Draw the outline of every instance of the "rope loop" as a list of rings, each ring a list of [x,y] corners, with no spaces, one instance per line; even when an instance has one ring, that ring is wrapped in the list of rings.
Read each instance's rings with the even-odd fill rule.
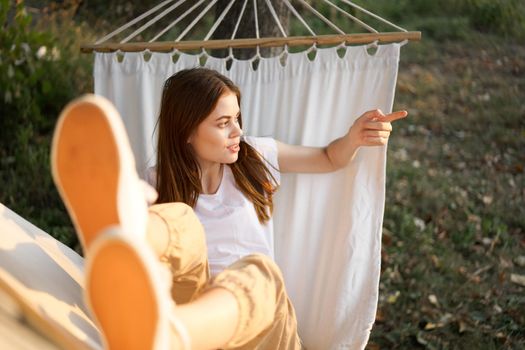
[[[150,61],[153,56],[153,55],[152,51],[148,48],[147,48],[143,51],[142,52],[142,57],[145,63],[146,61],[146,63],[150,62]]]
[[[169,53],[171,58],[171,62],[173,63],[177,63],[181,56],[182,52],[178,50],[178,49],[174,47]]]
[[[262,57],[260,53],[260,48],[258,44],[256,47],[256,51],[255,55],[249,60],[252,62],[256,61],[257,59],[261,59]]]
[[[118,63],[122,63],[124,59],[125,55],[125,51],[124,53],[121,49],[117,49],[114,53],[115,53],[114,57],[117,61]]]
[[[342,49],[346,49],[347,48],[346,43],[347,42],[342,41],[344,42],[342,42],[336,46],[336,50]]]
[[[280,55],[279,53],[279,58],[281,59],[289,54],[289,49],[288,44],[285,44],[283,47],[283,51],[281,51]]]
[[[379,39],[378,41],[377,39],[372,42],[366,45],[366,49],[374,48],[378,48],[379,44]]]
[[[230,59],[234,60],[232,59],[235,59],[233,52],[233,49],[230,45],[228,48],[228,57],[227,55],[226,60]]]
[[[205,57],[208,58],[209,56],[205,48],[203,47],[201,47],[201,51],[198,55],[199,58]]]
[[[312,51],[316,51],[317,49],[317,42],[314,42],[311,47],[310,47],[306,50],[306,54],[310,54]]]

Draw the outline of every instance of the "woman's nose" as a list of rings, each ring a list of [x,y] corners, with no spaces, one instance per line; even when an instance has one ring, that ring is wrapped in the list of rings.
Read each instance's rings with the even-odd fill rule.
[[[241,125],[235,124],[233,128],[231,134],[230,132],[230,137],[238,137],[243,135],[243,132],[240,126]]]

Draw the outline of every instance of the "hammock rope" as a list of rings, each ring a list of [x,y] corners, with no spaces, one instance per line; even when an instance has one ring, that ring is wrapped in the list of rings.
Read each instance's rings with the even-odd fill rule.
[[[256,38],[259,39],[260,39],[259,29],[258,16],[257,5],[257,1],[255,0],[253,0],[254,16],[255,24],[256,34]]]
[[[393,27],[398,30],[405,32],[407,32],[407,30],[401,27],[396,25],[389,21],[367,10],[360,6],[359,6],[348,0],[340,0],[347,4],[378,20],[384,23]]]
[[[197,1],[180,15],[159,31],[151,39],[144,41],[131,41],[137,38],[146,30],[184,4],[187,0],[166,0],[91,44],[81,44],[81,52],[141,51],[145,50],[169,52],[175,50],[185,50],[226,49],[239,48],[252,48],[271,47],[315,45],[331,45],[373,43],[404,42],[408,40],[420,40],[421,32],[409,31],[356,4],[349,0],[339,0],[342,4],[337,4],[332,0],[322,0],[337,13],[349,19],[359,27],[365,29],[367,33],[347,33],[317,10],[313,5],[304,0],[294,0],[295,6],[288,0],[281,0],[287,8],[308,32],[310,36],[299,36],[288,33],[283,25],[271,0],[265,0],[260,3],[265,5],[281,36],[273,38],[262,38],[257,0],[252,1],[255,31],[255,38],[237,38],[239,28],[246,11],[248,0],[244,0],[233,30],[229,39],[210,39],[230,12],[237,0],[231,0],[216,19],[202,40],[183,40],[187,35],[209,12],[214,6],[218,6],[218,0],[210,0],[202,10],[197,10],[206,0]],[[395,32],[380,32],[363,20],[356,17],[341,7],[343,3],[355,10],[371,17],[396,30]],[[328,26],[336,34],[317,35],[301,14],[298,8],[306,14],[312,15]],[[157,41],[166,33],[190,15],[194,18],[176,39],[169,41]],[[138,24],[152,15],[152,18],[117,43],[109,40]]]
[[[137,23],[141,21],[143,19],[154,13],[163,7],[167,4],[168,4],[174,1],[172,0],[167,0],[149,10],[148,11],[129,22],[125,24],[119,28],[103,37],[96,41],[95,44],[99,44],[108,40]],[[180,3],[184,2],[186,0],[181,0]],[[161,17],[162,17],[166,14],[163,13]]]
[[[270,0],[266,0],[266,3],[275,21],[283,36],[284,37],[288,37],[280,21]]]
[[[161,36],[169,30],[187,16],[196,8],[204,2],[204,0],[201,0],[195,4],[178,18],[162,30],[148,42],[155,42],[160,36]],[[185,0],[183,0],[184,3]]]
[[[245,0],[239,16],[237,21],[233,32],[231,38],[231,40],[234,40],[241,21],[245,10],[248,2],[248,0]],[[231,50],[231,47],[230,48]]]
[[[374,33],[378,33],[378,31],[372,27],[368,25],[354,16],[345,11],[338,6],[334,4],[331,1],[327,0],[323,0],[329,5],[334,8],[345,16],[353,20],[353,21],[367,30]]]
[[[211,8],[219,0],[212,0],[206,7],[186,28],[179,36],[175,41],[178,42],[188,33]]]
[[[161,13],[156,16],[138,29],[131,34],[123,40],[120,42],[123,43],[127,42],[137,36],[152,25],[154,24],[181,5],[181,4],[185,2],[187,0],[181,0],[176,3]]]
[[[325,23],[333,29],[340,34],[344,35],[346,33],[338,27],[332,22],[314,8],[304,0],[299,0],[304,7],[305,7],[313,13]]]
[[[209,40],[209,39],[213,34],[217,28],[222,22],[225,17],[233,5],[235,1],[236,0],[231,0],[227,7],[225,8],[212,27],[205,37],[204,40],[205,41]]]
[[[288,0],[284,0],[285,3],[290,10],[298,19],[301,23],[305,26],[312,36],[316,36],[315,32],[310,28],[306,22],[302,17],[296,10]]]

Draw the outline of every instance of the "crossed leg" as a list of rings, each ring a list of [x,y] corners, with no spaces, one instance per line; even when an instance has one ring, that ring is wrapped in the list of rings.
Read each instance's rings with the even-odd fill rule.
[[[255,254],[244,257],[230,266],[214,278],[210,278],[209,273],[204,230],[193,210],[183,203],[168,203],[150,207],[150,212],[147,238],[172,279],[172,297],[177,303],[177,315],[187,323],[189,332],[195,341],[205,341],[202,348],[218,347],[217,343],[211,339],[221,339],[220,347],[228,349],[301,349],[300,341],[297,332],[295,312],[286,292],[283,278],[279,268],[271,259],[263,255]],[[230,324],[220,326],[217,322],[223,322],[230,319]],[[225,305],[224,309],[218,310],[217,305]],[[203,314],[203,318],[195,317]],[[206,336],[202,337],[204,329]]]
[[[148,213],[126,134],[118,113],[107,100],[95,96],[87,96],[73,102],[65,108],[57,124],[52,149],[52,168],[54,180],[70,214],[83,246],[86,258],[86,299],[103,334],[106,348],[113,349],[156,349],[179,348],[206,349],[220,348],[273,349],[300,349],[294,310],[288,299],[279,269],[269,258],[259,255],[248,256],[235,263],[213,279],[209,278],[203,229],[191,208],[179,203],[152,207]]]

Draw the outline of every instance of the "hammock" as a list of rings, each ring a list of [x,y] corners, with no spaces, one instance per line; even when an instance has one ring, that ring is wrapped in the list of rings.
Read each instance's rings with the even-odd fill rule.
[[[102,349],[100,334],[90,317],[83,298],[83,259],[75,252],[21,217],[0,203],[0,290],[6,293],[18,303],[27,321],[43,334],[65,349],[94,350]],[[19,333],[12,336],[21,336]]]
[[[364,348],[375,317],[380,269],[380,247],[384,200],[386,147],[361,148],[351,165],[336,173],[319,175],[282,175],[282,183],[275,200],[275,255],[284,275],[289,293],[297,312],[300,334],[308,349]],[[379,108],[386,112],[392,109],[400,44],[381,45],[372,57],[363,46],[347,47],[345,57],[340,58],[336,49],[318,49],[313,63],[305,53],[290,54],[284,67],[278,58],[265,58],[260,61],[258,69],[254,71],[250,62],[236,60],[227,71],[224,60],[208,57],[206,65],[230,77],[241,88],[245,131],[247,135],[266,136],[271,135],[284,142],[313,146],[323,146],[346,132],[357,116],[370,109]],[[95,92],[112,100],[124,118],[141,171],[154,164],[153,129],[159,106],[162,82],[177,70],[199,65],[199,57],[182,53],[174,65],[170,54],[154,53],[146,63],[141,53],[126,53],[123,62],[117,62],[116,53],[97,53],[95,57]]]
[[[255,13],[256,38],[235,40],[242,12],[229,40],[208,40],[230,8],[226,7],[202,41],[182,41],[185,35],[216,2],[211,0],[200,13],[192,12],[198,4],[187,10],[147,42],[128,42],[181,2],[175,3],[118,43],[107,41],[160,9],[153,9],[91,45],[83,45],[85,51],[95,50],[95,92],[113,101],[122,115],[134,149],[139,173],[155,164],[155,145],[154,126],[158,113],[163,81],[177,71],[197,66],[213,68],[231,79],[241,88],[245,135],[272,136],[283,142],[312,146],[324,146],[347,131],[357,116],[370,109],[379,108],[388,113],[392,109],[398,66],[400,46],[408,40],[418,39],[418,33],[411,33],[361,8],[356,7],[396,28],[396,33],[381,33],[328,0],[323,0],[372,33],[364,34],[347,34],[303,0],[299,4],[335,30],[336,34],[320,36],[313,32],[304,19],[289,1],[284,1],[293,14],[311,33],[306,38],[286,34],[269,1],[265,1],[282,37],[260,39],[256,0],[251,8]],[[300,336],[308,349],[363,349],[368,340],[377,309],[382,223],[385,194],[386,147],[360,149],[356,158],[348,167],[335,173],[322,175],[282,175],[282,184],[275,200],[275,257],[283,272],[290,297],[296,309]],[[174,25],[190,13],[193,20],[174,41],[155,42]],[[246,47],[251,45],[257,49],[252,60],[241,60],[233,56],[231,47]],[[285,45],[284,50],[275,57],[261,57],[259,47]],[[205,48],[230,48],[230,55],[223,58],[212,57]],[[313,44],[306,52],[289,53],[289,46]],[[403,42],[379,45],[374,55],[367,53],[371,43],[397,41]],[[318,49],[316,43],[332,43],[335,47]],[[199,54],[186,54],[183,50],[202,48]],[[358,42],[369,44],[358,46],[346,46]],[[345,4],[356,5],[346,0],[341,0]],[[157,6],[169,6],[168,1]]]

